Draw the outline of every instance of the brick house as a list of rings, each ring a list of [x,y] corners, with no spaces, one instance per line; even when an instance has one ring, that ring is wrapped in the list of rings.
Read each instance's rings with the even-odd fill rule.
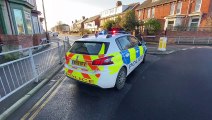
[[[84,23],[84,29],[86,29],[92,32],[93,33],[96,31],[98,31],[100,24],[100,15],[96,15],[98,16],[94,16],[87,19]]]
[[[141,4],[139,3],[134,3],[127,5],[122,5],[122,3],[123,2],[119,1],[116,3],[116,7],[106,10],[101,12],[100,17],[100,27],[102,27],[106,21],[110,20],[114,20],[118,17],[122,17],[127,10],[134,10]]]
[[[81,32],[79,31],[84,30],[84,22],[88,19],[84,17],[86,16],[82,16],[82,19],[78,20],[75,20],[75,22],[72,21],[72,25],[70,27],[70,31],[76,33]]]
[[[182,27],[186,28],[186,32],[187,31],[192,28],[207,27],[212,27],[212,26],[207,26],[212,22],[207,19],[211,16],[212,16],[212,1],[210,0],[145,0],[136,10],[136,14],[138,17],[138,19],[145,22],[146,20],[150,18],[154,18],[159,20],[164,30],[168,29],[172,29],[173,31],[173,28]]]
[[[24,47],[30,47],[34,45],[38,45],[39,44],[41,39],[46,37],[44,33],[44,32],[39,15],[41,15],[41,12],[37,10],[36,0],[1,0],[0,3],[0,41],[5,45]]]

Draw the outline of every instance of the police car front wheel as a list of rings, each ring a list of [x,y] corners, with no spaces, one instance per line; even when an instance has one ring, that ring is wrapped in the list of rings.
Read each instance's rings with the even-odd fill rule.
[[[145,63],[146,59],[146,55],[145,53],[142,63]]]
[[[124,87],[126,79],[126,74],[127,76],[126,69],[122,67],[119,72],[117,77],[116,82],[115,88],[118,90],[120,90]]]

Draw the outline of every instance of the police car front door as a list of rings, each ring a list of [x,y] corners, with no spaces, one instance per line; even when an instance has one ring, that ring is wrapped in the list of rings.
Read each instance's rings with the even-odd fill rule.
[[[119,38],[117,40],[119,44],[119,46],[121,50],[122,58],[124,63],[127,67],[128,69],[128,73],[132,72],[137,65],[136,60],[136,52],[135,48],[133,48],[131,43],[127,36]]]

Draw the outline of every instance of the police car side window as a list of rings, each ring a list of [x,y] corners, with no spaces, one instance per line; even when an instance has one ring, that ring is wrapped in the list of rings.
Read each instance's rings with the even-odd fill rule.
[[[138,42],[139,43],[137,39],[135,37],[131,36],[130,36],[127,38],[130,40],[132,47],[138,46]]]
[[[127,37],[125,36],[126,37],[121,37],[116,40],[118,45],[120,48],[120,49],[125,50],[131,48],[131,44]]]

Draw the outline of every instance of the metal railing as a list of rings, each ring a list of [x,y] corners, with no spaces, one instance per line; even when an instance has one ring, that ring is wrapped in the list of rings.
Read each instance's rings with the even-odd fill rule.
[[[175,41],[175,43],[180,44],[194,44],[192,45],[198,44],[211,45],[212,43],[212,37],[195,37],[189,36],[187,37],[183,36],[179,36],[177,37],[168,37],[169,41],[171,39]]]
[[[49,45],[51,46],[47,49],[43,49],[42,51],[38,52],[34,51],[38,48],[39,48],[45,45],[43,45],[27,48],[12,51],[1,53],[0,54],[0,59],[4,59],[5,56],[10,55],[16,55],[16,59],[0,64],[0,102],[4,100],[11,95],[25,86],[34,81],[38,82],[40,77],[50,69],[54,67],[56,65],[60,63],[64,60],[64,55],[67,50],[68,50],[68,46],[64,44],[65,45],[60,45],[58,41],[57,43],[49,43],[44,46]]]
[[[199,32],[197,31],[206,32],[212,32],[212,27],[187,27],[177,26],[175,27],[167,27],[167,30],[170,31],[186,31]]]

